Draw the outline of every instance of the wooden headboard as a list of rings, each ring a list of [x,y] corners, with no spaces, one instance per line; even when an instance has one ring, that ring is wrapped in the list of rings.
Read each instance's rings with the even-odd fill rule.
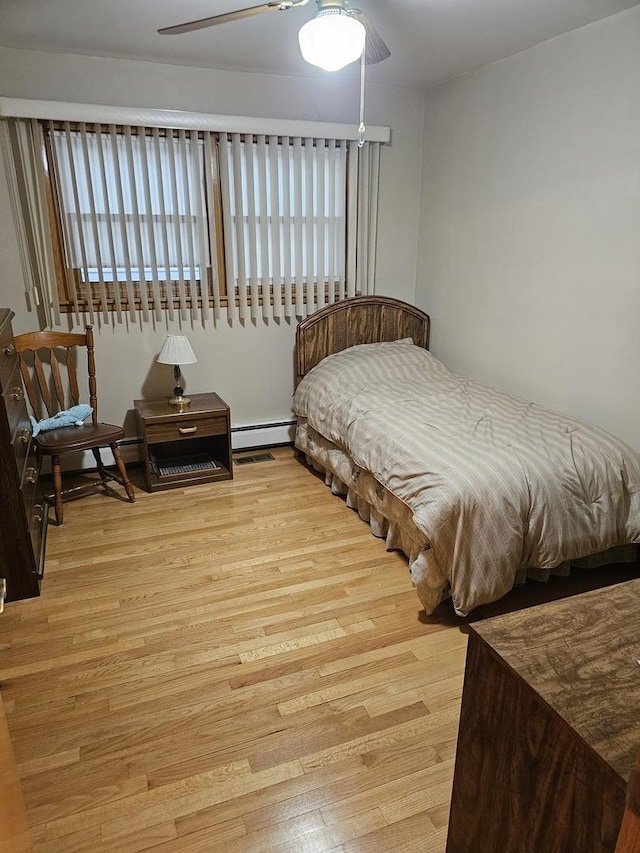
[[[339,352],[354,345],[394,340],[411,337],[415,344],[428,349],[429,339],[430,319],[428,315],[414,306],[394,298],[382,296],[362,296],[351,298],[325,307],[298,323],[296,335],[296,357],[298,381],[326,356]]]

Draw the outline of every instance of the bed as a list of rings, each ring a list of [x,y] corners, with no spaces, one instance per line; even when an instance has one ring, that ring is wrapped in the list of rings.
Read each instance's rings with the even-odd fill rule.
[[[427,314],[390,296],[356,297],[324,308],[299,323],[296,341],[297,385],[293,403],[297,419],[295,446],[313,468],[325,475],[325,482],[368,522],[374,535],[385,538],[388,549],[398,549],[407,554],[412,581],[428,615],[449,595],[457,613],[464,616],[480,605],[496,600],[529,577],[544,581],[552,574],[568,574],[571,566],[595,566],[636,559],[640,534],[640,455],[605,431],[450,372],[428,352],[430,322]]]

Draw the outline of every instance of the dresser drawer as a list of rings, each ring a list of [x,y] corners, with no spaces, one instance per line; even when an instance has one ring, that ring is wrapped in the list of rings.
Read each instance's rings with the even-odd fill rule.
[[[22,474],[21,490],[35,563],[37,577],[42,579],[44,568],[44,559],[49,505],[45,494],[43,482],[40,475],[39,460],[33,443],[31,443]]]
[[[0,331],[0,384],[4,390],[10,376],[18,364],[18,356],[13,341],[12,331],[10,326],[4,326]]]
[[[21,380],[20,374],[18,370],[14,370],[11,376],[9,377],[7,386],[3,388],[3,396],[9,430],[11,434],[15,433],[19,425],[26,426],[28,423],[28,419]]]
[[[26,420],[22,419],[18,423],[17,427],[12,437],[11,444],[16,462],[16,467],[20,477],[25,467],[26,456],[29,451],[31,434],[31,429]]]
[[[174,441],[199,437],[226,434],[228,427],[226,415],[215,415],[217,416],[196,417],[180,419],[174,419],[165,423],[147,424],[146,429],[147,441],[151,443],[166,441]]]
[[[42,578],[44,571],[44,562],[48,516],[48,503],[41,495],[38,500],[31,508],[29,519],[29,533],[33,549],[36,566],[36,574],[38,578]]]
[[[38,480],[38,475],[37,460],[35,455],[35,451],[32,451],[27,458],[25,467],[22,472],[21,487],[21,493],[27,517],[29,517],[35,499]]]

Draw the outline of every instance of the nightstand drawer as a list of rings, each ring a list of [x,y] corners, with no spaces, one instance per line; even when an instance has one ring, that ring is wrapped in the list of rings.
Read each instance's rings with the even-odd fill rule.
[[[199,437],[225,434],[228,429],[227,418],[223,415],[216,416],[176,419],[169,422],[157,424],[147,424],[146,428],[147,442],[174,441]]]

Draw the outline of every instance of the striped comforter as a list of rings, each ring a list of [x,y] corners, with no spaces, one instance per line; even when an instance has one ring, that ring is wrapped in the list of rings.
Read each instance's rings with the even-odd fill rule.
[[[409,340],[358,346],[323,359],[299,384],[294,399],[294,411],[323,436],[345,450],[358,466],[374,474],[376,480],[407,505],[433,554],[428,585],[450,589],[456,611],[465,614],[480,604],[495,600],[512,588],[518,569],[533,567],[552,568],[564,562],[600,552],[617,545],[640,542],[640,456],[609,433],[521,399],[450,373],[436,358]]]

